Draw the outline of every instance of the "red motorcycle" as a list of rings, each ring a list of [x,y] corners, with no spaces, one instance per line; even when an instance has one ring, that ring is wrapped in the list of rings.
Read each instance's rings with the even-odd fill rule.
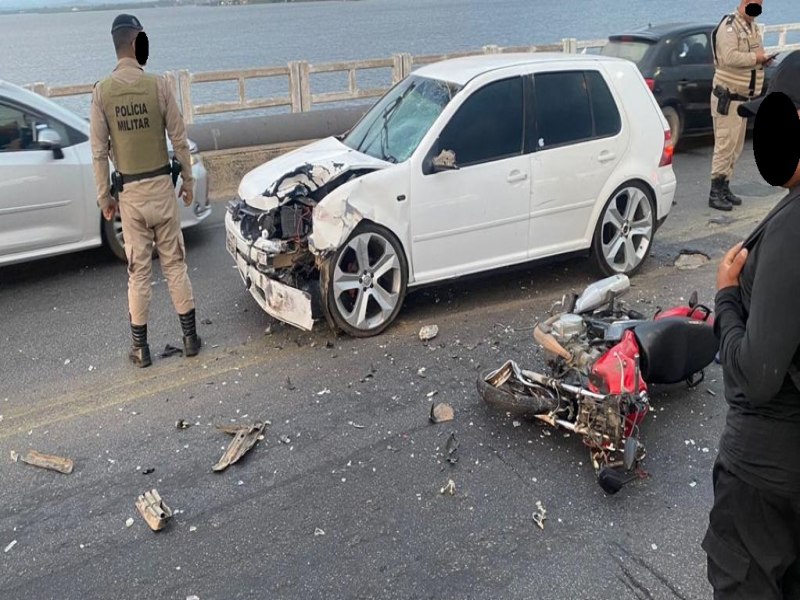
[[[580,435],[588,448],[601,487],[607,494],[615,494],[626,484],[642,476],[641,462],[645,456],[645,447],[639,440],[639,428],[650,407],[647,387],[652,384],[671,384],[685,381],[692,387],[703,381],[704,369],[713,361],[719,347],[714,331],[712,311],[697,301],[697,292],[693,293],[687,305],[657,311],[650,320],[635,310],[626,309],[620,298],[631,287],[626,275],[616,275],[592,284],[580,295],[565,297],[551,309],[551,316],[534,328],[534,339],[546,350],[548,375],[522,369],[511,359],[499,368],[482,374],[477,381],[478,392],[488,404],[515,415],[529,416]]]

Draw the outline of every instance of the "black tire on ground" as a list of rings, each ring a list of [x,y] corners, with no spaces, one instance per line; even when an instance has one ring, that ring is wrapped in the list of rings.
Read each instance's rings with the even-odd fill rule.
[[[655,232],[656,216],[655,202],[649,189],[643,184],[637,181],[629,181],[618,187],[611,196],[603,208],[596,224],[591,253],[596,265],[603,275],[610,276],[622,273],[630,276],[636,273],[646,261],[650,253]],[[615,247],[615,231],[622,232],[625,227],[636,255],[630,264],[626,263],[624,267],[610,264],[610,258],[605,255],[604,244]],[[643,227],[650,230],[646,247],[642,247],[643,236],[636,233]],[[628,202],[634,203],[633,214],[626,219]],[[620,248],[615,256],[619,258],[618,253],[621,249],[627,258],[629,246],[623,241],[624,248]],[[615,224],[621,218],[623,223]],[[615,254],[610,248],[608,253]],[[637,255],[643,252],[642,256]]]
[[[539,394],[524,386],[514,386],[509,381],[498,388],[487,382],[486,378],[493,370],[488,370],[481,373],[477,380],[477,389],[479,394],[488,405],[505,412],[518,416],[532,417],[538,414],[546,414],[558,407],[558,400],[547,390],[542,387]]]
[[[677,149],[680,140],[682,136],[682,128],[683,126],[680,114],[675,108],[668,106],[661,109],[669,125],[671,134],[673,147]]]
[[[334,327],[353,337],[370,337],[382,333],[395,319],[400,311],[407,291],[408,265],[403,247],[395,235],[386,228],[371,222],[365,221],[358,225],[347,240],[337,251],[325,267],[327,271],[321,278],[321,285],[327,286],[323,298],[325,312]],[[343,291],[343,287],[353,286],[354,281],[367,274],[366,288],[359,284]],[[357,313],[359,300],[366,303],[363,320]],[[382,265],[388,269],[381,274]],[[360,248],[364,251],[359,254],[356,250]]]

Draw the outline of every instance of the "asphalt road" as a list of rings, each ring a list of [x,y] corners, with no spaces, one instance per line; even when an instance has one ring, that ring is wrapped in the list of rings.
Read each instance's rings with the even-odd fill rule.
[[[519,423],[483,407],[475,390],[476,372],[514,358],[527,367],[542,367],[531,334],[533,322],[567,291],[580,289],[597,277],[584,259],[523,268],[420,290],[409,297],[396,325],[378,339],[335,338],[323,324],[310,334],[271,323],[244,289],[224,248],[221,204],[209,222],[186,234],[189,264],[206,346],[198,358],[157,358],[153,367],[139,371],[129,367],[125,268],[98,250],[0,270],[0,551],[0,599],[79,599],[390,598],[561,599],[565,598],[710,599],[701,544],[711,500],[711,469],[725,412],[719,368],[709,367],[706,382],[694,391],[681,385],[653,390],[654,411],[643,427],[649,477],[608,498],[597,485],[586,452],[577,438],[527,421]],[[636,278],[628,300],[645,312],[680,301],[696,288],[705,302],[713,301],[714,261],[753,227],[781,195],[759,179],[749,143],[732,187],[746,198],[744,206],[725,216],[706,208],[710,148],[705,139],[677,154],[678,202],[656,241],[647,267]],[[212,425],[256,420],[270,420],[263,439],[246,457],[220,474],[210,471],[230,439]],[[180,328],[160,275],[155,281],[150,337],[154,353],[180,341]],[[155,487],[176,513],[167,529],[153,534],[134,510],[135,496]],[[11,461],[10,454],[31,449],[74,458],[75,472],[65,476]],[[694,271],[679,271],[671,264],[684,247],[709,253],[713,263]],[[451,403],[457,412],[453,423],[431,426],[426,417],[432,400]],[[452,431],[460,443],[456,465],[443,460],[444,444]],[[427,345],[416,338],[420,325],[437,323],[441,334]],[[548,511],[543,531],[531,520],[538,500]],[[439,494],[450,478],[455,484],[455,496]],[[179,418],[194,425],[176,430]]]

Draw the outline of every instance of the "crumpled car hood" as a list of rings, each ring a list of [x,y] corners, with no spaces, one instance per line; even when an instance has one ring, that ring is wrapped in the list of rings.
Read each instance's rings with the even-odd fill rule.
[[[388,167],[392,164],[351,149],[334,137],[330,137],[300,148],[269,161],[246,174],[239,185],[239,195],[248,205],[260,210],[271,210],[277,207],[298,184],[306,185],[313,191],[351,170],[369,169],[376,170]]]

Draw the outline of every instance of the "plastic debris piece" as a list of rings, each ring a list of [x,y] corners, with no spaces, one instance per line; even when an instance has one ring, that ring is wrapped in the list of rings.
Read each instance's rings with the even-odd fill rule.
[[[176,425],[175,425],[177,429],[185,429],[189,428],[192,424],[188,422],[183,419],[177,420]]]
[[[17,543],[17,540],[14,540],[11,542],[5,547],[4,552],[4,553],[8,553]]]
[[[286,388],[287,390],[292,391],[296,390],[296,386],[294,386],[290,378],[288,377],[287,376],[286,384]]]
[[[31,450],[22,459],[23,462],[30,465],[59,472],[64,474],[68,474],[72,473],[74,462],[70,459],[51,455],[47,455]]]
[[[323,396],[321,395],[331,394],[331,390],[327,388],[325,388],[319,392],[317,392],[316,396]]]
[[[264,429],[265,425],[263,422],[255,422],[251,425],[234,427],[228,426],[217,426],[218,429],[234,436],[227,449],[221,458],[212,468],[214,472],[220,472],[226,469],[230,465],[235,463],[251,449],[256,444]]]
[[[179,355],[183,355],[183,350],[179,348],[173,346],[169,344],[167,344],[164,349],[160,355],[160,358],[168,358],[172,356]]]
[[[163,501],[156,488],[146,492],[138,497],[135,504],[138,511],[150,528],[154,531],[158,531],[164,528],[172,516],[172,511]]]
[[[449,479],[446,485],[440,489],[440,494],[443,495],[448,494],[454,497],[455,493],[455,482],[451,479]]]
[[[155,468],[146,468],[148,469],[144,469],[142,472],[143,475],[147,475],[152,474],[155,470]]]
[[[365,427],[366,426],[362,425],[356,423],[352,421],[348,421],[348,425],[349,425],[357,429],[364,429]]]
[[[316,537],[323,536],[325,535],[325,531],[320,528],[315,528],[314,535]]]
[[[513,427],[516,428],[520,427],[521,426],[521,422],[517,420],[514,420],[512,423]]]
[[[15,451],[11,450],[10,453],[10,457],[12,462],[17,462],[19,457],[19,456]]]
[[[427,394],[427,398],[431,398],[437,395],[439,391],[435,390],[433,391],[432,391]]]
[[[128,518],[126,521],[126,527],[129,528],[134,524],[134,519],[132,518]]]
[[[421,328],[419,332],[419,339],[422,341],[429,341],[433,339],[438,335],[439,329],[437,325],[429,325]]]
[[[191,532],[195,532],[197,529],[197,527],[195,526],[190,526],[189,531]]]
[[[213,321],[211,319],[205,318],[200,321],[202,325],[212,325],[213,323]]]
[[[289,444],[291,443],[291,439],[286,435],[283,435],[279,436],[279,441],[285,444]]]
[[[657,551],[658,547],[654,542],[652,545],[651,543],[651,549],[655,551],[656,549]]]
[[[432,405],[429,418],[432,423],[436,424],[453,421],[454,419],[454,410],[449,404],[441,403],[440,404]]]
[[[534,522],[540,529],[544,530],[544,522],[546,519],[546,510],[542,505],[541,501],[536,501],[536,512],[534,512],[532,517]]]
[[[456,456],[456,452],[459,446],[459,443],[454,433],[451,433],[446,443],[445,449],[447,462],[451,464],[455,464],[458,460],[458,456]]]

